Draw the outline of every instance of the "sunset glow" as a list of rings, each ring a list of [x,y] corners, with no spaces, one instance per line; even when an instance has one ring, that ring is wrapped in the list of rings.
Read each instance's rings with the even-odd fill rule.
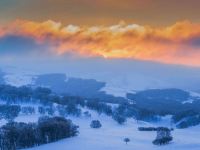
[[[60,55],[68,53],[76,53],[80,55],[88,57],[97,56],[108,58],[126,58],[144,60],[149,60],[167,63],[200,66],[200,24],[196,24],[189,21],[178,22],[173,25],[164,27],[158,27],[144,26],[136,24],[128,24],[121,22],[118,24],[110,26],[85,26],[67,25],[49,20],[44,22],[35,22],[23,20],[18,20],[6,26],[0,28],[0,34],[1,38],[5,37],[14,36],[29,38],[33,39],[38,45],[41,44],[51,45],[54,53]]]

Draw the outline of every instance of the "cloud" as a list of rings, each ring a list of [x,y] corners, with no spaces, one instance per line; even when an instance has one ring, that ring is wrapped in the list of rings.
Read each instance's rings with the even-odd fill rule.
[[[196,66],[200,66],[200,39],[200,24],[192,23],[188,21],[178,22],[171,26],[163,27],[142,26],[137,24],[127,24],[123,22],[116,25],[108,26],[83,26],[69,25],[65,26],[58,22],[51,21],[51,20],[43,22],[35,22],[23,20],[18,20],[4,27],[0,28],[0,35],[1,39],[8,36],[17,36],[17,37],[33,39],[37,45],[47,45],[51,52],[53,50],[56,55],[63,55],[69,53],[75,53],[86,57],[90,57],[119,58],[124,58],[156,61],[165,63],[180,64]]]

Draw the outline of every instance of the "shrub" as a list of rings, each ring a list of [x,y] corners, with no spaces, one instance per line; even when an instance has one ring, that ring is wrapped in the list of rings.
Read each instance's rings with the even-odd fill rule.
[[[154,145],[163,145],[167,144],[173,140],[173,138],[171,137],[165,137],[161,139],[155,139],[153,142]]]
[[[138,130],[141,131],[157,131],[157,128],[153,127],[139,127]]]
[[[167,144],[174,139],[173,138],[171,135],[171,130],[169,128],[163,127],[158,127],[157,130],[157,136],[155,140],[154,139],[153,144],[158,145],[162,145]]]
[[[124,142],[127,144],[129,141],[130,143],[130,139],[128,138],[124,138]]]
[[[102,126],[99,120],[93,120],[90,125],[91,128],[101,128]]]

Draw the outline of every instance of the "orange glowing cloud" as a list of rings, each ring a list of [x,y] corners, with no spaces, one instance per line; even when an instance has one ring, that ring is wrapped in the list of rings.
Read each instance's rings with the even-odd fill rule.
[[[106,58],[124,58],[156,61],[165,63],[180,64],[196,66],[200,66],[200,24],[195,24],[188,21],[178,22],[171,26],[165,27],[155,28],[148,26],[143,26],[136,24],[127,24],[123,22],[116,25],[110,26],[78,26],[72,25],[64,26],[60,23],[52,21],[40,22],[42,23],[28,21],[18,20],[11,24],[6,27],[0,28],[0,37],[12,35],[27,37],[34,39],[37,43],[47,43],[51,45],[55,51],[55,53],[61,55],[67,53],[77,53],[84,56],[98,56]]]

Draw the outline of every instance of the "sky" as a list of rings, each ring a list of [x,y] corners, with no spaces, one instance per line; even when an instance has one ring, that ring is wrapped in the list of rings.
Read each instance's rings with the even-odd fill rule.
[[[199,22],[200,20],[199,16],[200,12],[199,5],[200,7],[200,0],[116,0],[53,0],[0,0],[0,16],[1,22],[5,22],[14,20],[18,18],[35,21],[45,21],[50,19],[65,24],[88,25],[108,25],[115,24],[122,20],[128,23],[132,23],[134,22],[139,24],[148,25],[160,26],[161,25],[170,25],[178,21],[185,20],[190,20],[193,22]]]
[[[10,57],[27,55],[28,54],[32,55],[49,56],[77,55],[80,57],[101,57],[107,59],[132,59],[154,61],[156,62],[200,67],[200,8],[200,0],[137,0],[49,0],[0,0],[0,51],[1,59],[6,59]]]

